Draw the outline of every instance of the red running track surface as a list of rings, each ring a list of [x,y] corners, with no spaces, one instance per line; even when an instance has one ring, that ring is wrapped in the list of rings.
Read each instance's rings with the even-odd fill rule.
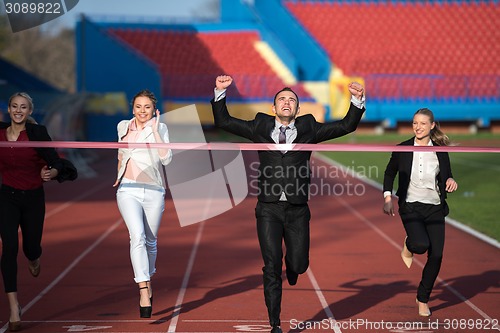
[[[256,198],[252,195],[232,210],[204,222],[180,228],[172,201],[168,198],[159,236],[157,272],[153,279],[154,299],[152,319],[140,319],[138,312],[139,292],[135,283],[129,258],[128,233],[116,206],[114,183],[116,168],[115,154],[104,152],[102,157],[92,165],[98,176],[61,184],[54,182],[46,184],[47,210],[43,242],[42,269],[39,278],[30,277],[25,256],[19,255],[19,298],[23,308],[23,332],[55,333],[64,332],[269,332],[267,312],[264,304],[261,271],[262,263],[255,230],[254,210]],[[415,295],[425,257],[417,256],[411,269],[407,269],[399,255],[405,231],[398,217],[388,217],[382,213],[382,195],[379,189],[348,176],[341,177],[334,167],[316,158],[313,165],[330,170],[328,179],[315,177],[313,181],[316,191],[309,203],[312,212],[310,268],[292,288],[284,281],[281,323],[285,332],[482,332],[494,332],[491,321],[500,319],[500,272],[499,249],[448,225],[443,266],[430,303],[433,314],[429,319],[418,316]],[[0,333],[6,330],[9,313],[6,297],[0,297]],[[337,192],[344,191],[344,195],[316,195],[320,186]],[[247,162],[255,160],[256,153],[244,152]],[[347,195],[347,188],[357,189],[359,195]]]

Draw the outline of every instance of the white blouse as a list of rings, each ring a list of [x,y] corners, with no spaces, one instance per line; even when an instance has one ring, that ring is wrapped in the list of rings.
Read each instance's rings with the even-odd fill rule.
[[[117,178],[121,180],[123,177],[140,183],[153,184],[163,187],[165,187],[164,181],[162,175],[162,165],[166,165],[170,163],[172,159],[172,152],[169,148],[165,156],[160,156],[158,149],[140,148],[119,148],[118,153],[118,159],[120,162],[120,167]],[[143,129],[138,129],[135,125],[135,118],[128,120],[123,120],[117,125],[118,139],[119,142],[141,143],[157,143],[152,130],[151,121],[146,124]],[[169,143],[168,127],[163,123],[159,124],[158,132],[164,143]]]
[[[413,156],[412,167],[410,179],[410,183],[408,189],[406,201],[409,202],[418,202],[435,205],[440,205],[440,200],[439,191],[436,178],[440,171],[437,156],[435,152],[414,151]],[[432,141],[429,141],[428,146],[433,146]],[[415,147],[419,144],[414,143]]]

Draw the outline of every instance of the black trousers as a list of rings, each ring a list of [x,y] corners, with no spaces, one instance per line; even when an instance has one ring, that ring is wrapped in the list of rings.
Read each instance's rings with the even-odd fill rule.
[[[4,285],[4,289],[6,293],[17,291],[17,259],[19,244],[18,229],[21,228],[23,249],[24,254],[28,260],[32,261],[40,257],[42,252],[41,243],[45,212],[45,200],[43,187],[33,190],[24,191],[15,189],[5,185],[0,188],[0,235],[2,239],[2,254],[0,262]]]
[[[428,302],[440,269],[442,261],[445,237],[445,213],[443,205],[433,205],[416,202],[414,203],[407,203],[403,204],[399,211],[402,221],[408,237],[406,243],[408,250],[415,254],[423,254],[427,251],[427,260],[422,273],[422,277],[417,292],[417,299],[421,302],[426,303]]]
[[[264,262],[263,273],[264,295],[269,318],[271,326],[280,325],[281,300],[282,296],[282,263],[283,253],[282,248],[283,240],[286,249],[285,262],[287,269],[299,274],[303,273],[307,270],[309,263],[310,230],[309,232],[310,211],[307,204],[298,205],[294,205],[284,201],[270,203],[258,202],[256,208],[257,231],[262,257]]]

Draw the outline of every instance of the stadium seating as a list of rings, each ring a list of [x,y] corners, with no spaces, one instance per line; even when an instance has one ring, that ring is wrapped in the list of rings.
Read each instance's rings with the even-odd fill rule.
[[[297,19],[323,47],[335,65],[349,75],[359,75],[365,78],[368,91],[372,92],[371,98],[386,99],[408,99],[419,98],[426,99],[449,98],[453,99],[468,98],[498,98],[500,94],[497,78],[500,73],[500,7],[496,1],[321,1],[294,1],[288,0],[283,3]]]
[[[157,65],[163,78],[163,94],[165,98],[180,100],[209,99],[213,97],[213,92],[207,91],[207,87],[212,87],[216,76],[225,73],[231,74],[235,80],[235,88],[232,94],[232,99],[257,100],[267,100],[273,97],[275,92],[282,88],[284,84],[260,55],[254,47],[254,43],[260,39],[259,34],[255,31],[213,32],[203,32],[164,30],[130,29],[109,29],[108,33],[126,43]],[[304,90],[300,84],[292,87],[300,95],[307,99],[309,95]]]

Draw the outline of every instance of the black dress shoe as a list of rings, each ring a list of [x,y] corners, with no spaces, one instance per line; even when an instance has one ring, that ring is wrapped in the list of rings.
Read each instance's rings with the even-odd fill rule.
[[[295,272],[290,270],[287,267],[286,271],[286,275],[289,285],[293,286],[296,285],[298,278],[298,273]]]
[[[280,326],[273,326],[272,331],[271,329],[270,333],[282,333],[282,330]]]

